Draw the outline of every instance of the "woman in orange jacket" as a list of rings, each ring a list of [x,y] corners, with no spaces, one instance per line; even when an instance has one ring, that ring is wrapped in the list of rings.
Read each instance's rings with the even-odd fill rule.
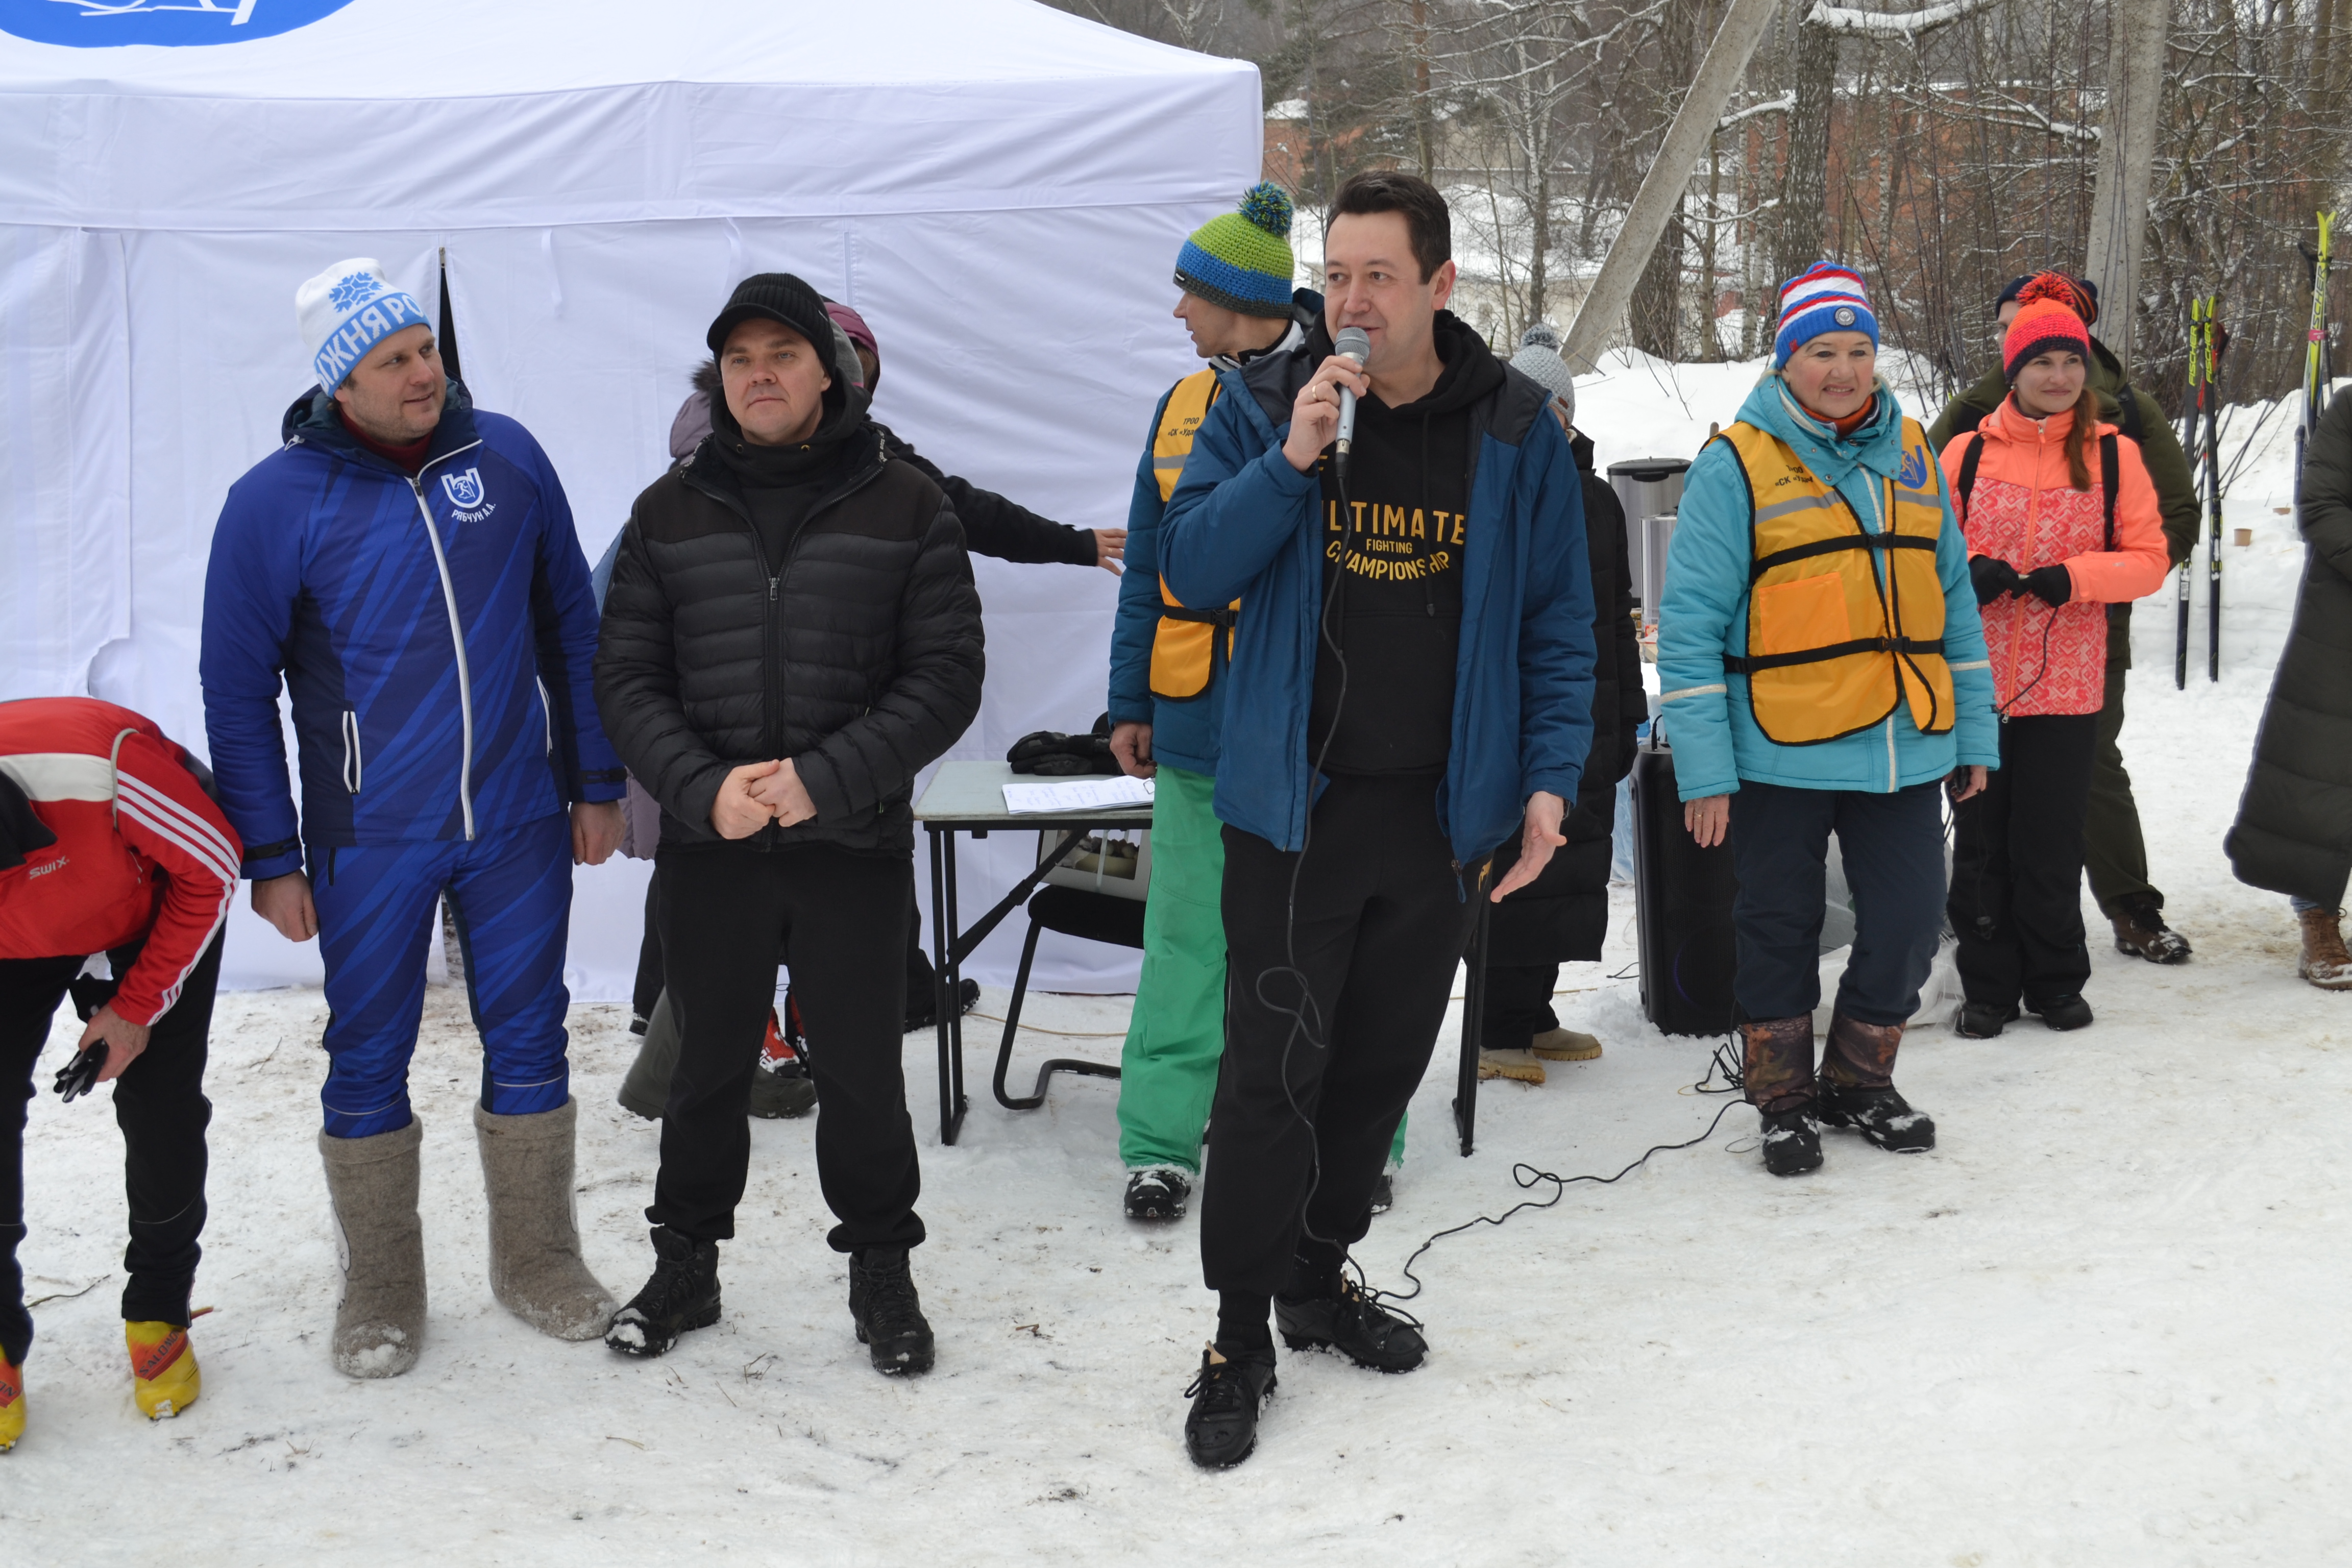
[[[2082,1028],[2094,1018],[2080,992],[2091,972],[2079,902],[2086,805],[2105,667],[2106,604],[2132,601],[2160,587],[2168,568],[2158,500],[2137,443],[2098,420],[2096,395],[2088,387],[2089,333],[2074,312],[2052,300],[2030,300],[2011,323],[2002,355],[2011,393],[1997,412],[1945,447],[1940,459],[1968,542],[2000,719],[2001,766],[1983,794],[1956,807],[1955,862],[1948,901],[1966,998],[1956,1026],[1967,1037],[1990,1037],[2027,1010],[2055,1029]]]

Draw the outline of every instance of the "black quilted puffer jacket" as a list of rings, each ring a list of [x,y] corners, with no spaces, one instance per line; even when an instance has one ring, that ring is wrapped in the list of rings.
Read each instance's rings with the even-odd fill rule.
[[[815,819],[784,828],[772,824],[735,847],[754,852],[816,842],[878,854],[912,852],[910,795],[915,775],[959,738],[979,710],[984,667],[982,617],[960,524],[939,486],[911,465],[888,458],[881,432],[869,423],[843,439],[852,455],[793,536],[781,570],[772,574],[740,488],[709,438],[638,497],[624,532],[604,609],[594,681],[599,713],[621,759],[663,807],[662,851],[726,846],[710,825],[710,809],[727,773],[743,763],[791,758],[819,811]]]

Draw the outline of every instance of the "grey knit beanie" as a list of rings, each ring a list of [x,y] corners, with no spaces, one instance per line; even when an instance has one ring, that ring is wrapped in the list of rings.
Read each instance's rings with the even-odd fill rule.
[[[1549,323],[1538,322],[1528,328],[1521,337],[1521,346],[1508,363],[1553,394],[1570,423],[1574,423],[1575,390],[1572,373],[1559,354],[1560,334]]]

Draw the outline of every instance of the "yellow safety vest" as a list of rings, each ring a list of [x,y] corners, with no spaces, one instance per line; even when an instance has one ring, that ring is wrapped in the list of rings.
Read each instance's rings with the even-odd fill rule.
[[[1163,607],[1154,639],[1150,671],[1150,688],[1154,698],[1181,701],[1201,696],[1211,683],[1216,629],[1226,629],[1228,659],[1239,600],[1221,610],[1184,607],[1169,588],[1163,574],[1160,581]],[[1152,446],[1153,468],[1163,508],[1172,496],[1201,423],[1221,392],[1216,370],[1205,368],[1180,381],[1169,395]]]
[[[1812,474],[1785,442],[1746,423],[1735,423],[1720,434],[1740,461],[1751,500],[1751,566],[1745,657],[1726,657],[1727,670],[1748,677],[1750,706],[1759,729],[1775,744],[1800,745],[1836,740],[1880,723],[1906,699],[1916,728],[1930,734],[1951,730],[1955,708],[1951,676],[1944,656],[1945,599],[1935,556],[1943,524],[1939,471],[1921,426],[1906,416],[1899,478],[1885,482],[1881,532],[1869,531],[1843,495]]]

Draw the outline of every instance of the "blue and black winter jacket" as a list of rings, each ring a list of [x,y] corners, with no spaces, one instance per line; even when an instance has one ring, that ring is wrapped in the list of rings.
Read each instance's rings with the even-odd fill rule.
[[[341,423],[332,398],[314,389],[288,409],[283,445],[232,486],[214,536],[205,590],[200,669],[212,763],[225,810],[245,843],[244,874],[259,880],[302,868],[302,847],[396,844],[482,837],[549,815],[571,802],[620,799],[625,774],[601,728],[591,685],[598,622],[586,564],[562,485],[539,444],[512,418],[476,410],[456,381],[416,479],[360,445]],[[303,791],[299,820],[290,791],[277,700],[281,680],[290,694]]]

